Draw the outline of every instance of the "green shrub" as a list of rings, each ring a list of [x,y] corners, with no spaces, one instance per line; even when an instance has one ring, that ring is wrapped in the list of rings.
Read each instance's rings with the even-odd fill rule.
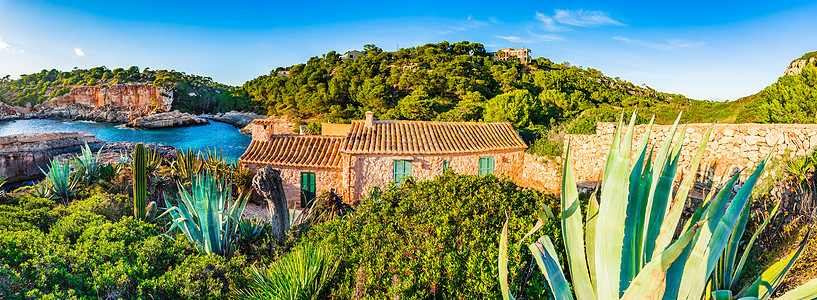
[[[424,299],[438,297],[453,299],[496,299],[501,295],[495,281],[498,275],[497,265],[493,262],[497,254],[496,245],[506,210],[512,213],[511,232],[520,232],[536,223],[536,208],[546,205],[558,211],[558,199],[535,191],[520,188],[512,182],[492,176],[471,176],[448,173],[429,181],[415,182],[409,181],[398,188],[393,186],[376,198],[364,199],[354,213],[315,226],[300,239],[299,244],[313,243],[319,246],[322,242],[342,258],[335,278],[329,286],[331,296],[343,299],[382,299],[392,297],[403,299]],[[511,250],[510,255],[515,289],[523,289],[528,297],[535,299],[547,297],[541,274],[527,277],[532,257],[518,250]],[[554,236],[560,236],[556,222],[549,222],[542,230]],[[514,238],[520,239],[523,233],[517,233]]]
[[[180,264],[171,268],[161,276],[144,282],[140,287],[140,295],[149,295],[156,299],[224,299],[231,295],[231,290],[246,286],[247,273],[243,266],[245,261],[243,256],[236,256],[229,260],[217,255],[191,255]]]

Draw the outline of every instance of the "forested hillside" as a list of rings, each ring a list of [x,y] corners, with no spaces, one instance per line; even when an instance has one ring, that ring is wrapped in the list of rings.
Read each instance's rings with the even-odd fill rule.
[[[102,66],[89,69],[75,69],[71,71],[64,72],[56,70],[43,70],[39,73],[24,75],[19,79],[13,81],[8,75],[0,79],[0,101],[17,106],[24,106],[28,103],[35,105],[69,92],[71,87],[85,85],[109,85],[121,83],[149,83],[174,90],[174,109],[199,113],[217,111],[242,110],[252,110],[248,96],[241,89],[215,82],[209,77],[194,75],[176,71],[144,69],[140,71],[139,67],[133,66],[127,69],[119,68],[111,70]]]

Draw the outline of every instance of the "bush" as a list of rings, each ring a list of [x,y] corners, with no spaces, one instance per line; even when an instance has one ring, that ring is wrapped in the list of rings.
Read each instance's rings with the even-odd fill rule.
[[[559,211],[556,198],[538,192],[520,188],[512,182],[492,176],[468,176],[449,173],[428,181],[415,183],[409,180],[398,188],[393,186],[378,197],[363,200],[356,211],[343,218],[316,225],[298,242],[302,245],[323,243],[342,257],[335,279],[329,286],[331,297],[346,299],[381,299],[393,297],[401,299],[425,299],[439,296],[452,299],[496,299],[500,297],[498,286],[494,283],[499,273],[495,261],[498,251],[496,247],[506,211],[512,215],[509,227],[517,241],[536,221],[536,209],[547,204],[553,211]],[[511,272],[516,290],[522,289],[529,299],[547,298],[541,274],[527,277],[532,257],[515,248],[510,250]],[[559,236],[557,217],[543,227],[543,231],[553,236]]]
[[[238,256],[228,260],[218,255],[211,254],[209,255],[194,255],[187,258],[179,265],[172,268],[160,277],[146,281],[140,288],[140,293],[158,299],[221,299],[228,298],[232,289],[246,286],[248,275],[243,267],[245,261],[243,256]]]

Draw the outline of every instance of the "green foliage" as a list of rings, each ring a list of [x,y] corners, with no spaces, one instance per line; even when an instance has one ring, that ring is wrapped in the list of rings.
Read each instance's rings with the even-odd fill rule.
[[[125,195],[111,195],[98,189],[79,191],[70,206],[60,205],[53,199],[21,195],[16,204],[0,204],[0,299],[230,299],[233,295],[232,290],[246,285],[250,275],[249,264],[244,256],[236,256],[229,260],[215,255],[199,255],[195,246],[183,239],[173,240],[163,236],[164,229],[157,225],[133,219],[130,212],[131,200]]]
[[[791,75],[779,77],[777,82],[771,85],[760,92],[758,97],[751,97],[746,100],[747,104],[745,109],[741,110],[739,121],[744,122],[775,123],[817,123],[817,104],[815,104],[817,97],[817,65],[808,65],[797,75]]]
[[[260,269],[253,267],[252,279],[247,289],[240,291],[244,299],[290,299],[294,300],[319,299],[325,298],[327,296],[320,296],[323,289],[334,275],[340,260],[335,257],[332,252],[324,248],[308,245],[300,249],[294,250],[286,256],[272,264],[268,268]]]
[[[194,177],[190,193],[180,183],[178,187],[180,198],[176,206],[171,207],[163,214],[168,214],[172,217],[173,223],[169,231],[176,229],[182,234],[204,254],[215,254],[230,257],[236,249],[236,241],[239,237],[239,228],[238,224],[249,196],[241,196],[233,202],[230,184],[225,180],[218,180],[208,172],[203,176]]]
[[[495,281],[498,275],[497,265],[486,263],[495,259],[497,253],[496,246],[505,213],[510,210],[511,220],[509,227],[515,240],[521,238],[520,230],[536,223],[539,209],[544,205],[557,209],[557,199],[539,192],[520,188],[512,182],[492,176],[477,176],[459,175],[449,172],[432,180],[420,182],[407,181],[399,187],[393,186],[378,196],[363,200],[355,212],[314,226],[298,240],[299,245],[324,243],[334,253],[342,256],[336,279],[329,284],[328,289],[334,297],[345,299],[381,299],[393,297],[403,299],[425,299],[439,297],[450,299],[496,299],[500,297],[498,286],[486,283]],[[531,263],[531,256],[516,249],[509,249],[510,273],[513,279],[513,290],[523,290],[527,298],[538,299],[548,297],[541,273],[527,277]],[[555,236],[560,236],[557,222],[550,221],[541,230]]]
[[[48,187],[49,195],[64,202],[68,202],[74,195],[74,188],[76,187],[79,177],[72,175],[70,163],[68,161],[62,162],[55,157],[50,162],[49,171],[47,172],[40,169],[46,176],[46,181],[42,183]]]
[[[189,182],[192,178],[201,174],[204,165],[198,161],[198,158],[201,154],[201,152],[188,148],[183,151],[177,150],[176,160],[171,163],[171,173],[174,179],[178,182]]]

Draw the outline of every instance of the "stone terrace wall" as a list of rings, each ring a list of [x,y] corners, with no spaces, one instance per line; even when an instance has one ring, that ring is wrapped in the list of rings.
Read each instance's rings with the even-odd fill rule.
[[[47,170],[47,165],[52,157],[66,153],[80,152],[80,147],[87,143],[94,151],[102,146],[104,142],[93,135],[85,132],[42,132],[38,133],[27,133],[0,137],[0,177],[8,177],[9,183],[12,183],[39,178],[43,176],[40,168]]]
[[[738,169],[743,167],[752,168],[777,144],[774,157],[806,155],[808,150],[817,146],[817,124],[715,124],[687,124],[678,175],[689,172],[688,166],[699,146],[707,129],[713,126],[713,131],[706,148],[698,174],[698,182],[706,184],[723,182]],[[599,180],[607,156],[615,129],[617,123],[597,123],[597,134],[589,135],[565,135],[565,146],[570,143],[578,183]],[[654,125],[649,144],[657,150],[669,131],[672,125]],[[638,125],[635,129],[635,138],[632,151],[636,151],[647,125]],[[679,125],[679,132],[684,129],[684,125]]]

